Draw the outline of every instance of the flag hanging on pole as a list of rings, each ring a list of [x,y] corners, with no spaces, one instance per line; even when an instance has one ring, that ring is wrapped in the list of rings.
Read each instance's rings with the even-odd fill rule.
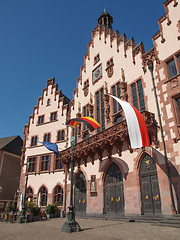
[[[48,150],[53,151],[57,156],[59,154],[58,149],[58,148],[57,144],[49,142],[41,142]]]
[[[116,100],[122,107],[123,111],[124,111],[127,123],[128,131],[130,140],[131,148],[139,148],[143,147],[150,146],[150,143],[148,130],[144,119],[142,115],[134,106],[129,103],[114,96],[110,94],[107,94]]]
[[[69,120],[66,124],[75,128],[77,127],[80,122],[82,122],[87,125],[88,128],[92,131],[98,128],[99,127],[101,127],[99,123],[97,121],[90,117],[81,117],[79,118],[74,118]]]

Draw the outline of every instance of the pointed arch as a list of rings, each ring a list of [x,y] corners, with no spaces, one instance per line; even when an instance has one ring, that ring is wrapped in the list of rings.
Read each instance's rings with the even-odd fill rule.
[[[139,170],[140,168],[141,162],[144,156],[147,154],[151,157],[153,158],[153,153],[152,148],[142,148],[144,149],[140,150],[137,156],[134,160],[134,165],[133,170],[135,173],[136,171],[138,175],[139,174]]]
[[[81,172],[83,173],[85,177],[85,181],[88,182],[88,179],[86,171],[80,166],[81,167],[77,168],[75,172],[74,171],[73,182],[76,183],[78,177]]]
[[[111,164],[114,163],[118,166],[121,171],[123,178],[126,179],[128,174],[129,170],[128,164],[121,158],[116,157],[112,157],[110,158],[106,158],[104,161],[100,162],[99,170],[101,173],[101,174],[100,178],[103,183],[105,180],[106,174]]]
[[[63,206],[64,195],[64,191],[62,185],[63,184],[58,183],[53,189],[52,194],[53,192],[53,200],[54,204],[56,201],[58,204],[58,206]]]
[[[40,195],[40,199],[39,199],[37,199],[41,201],[37,204],[41,206],[46,206],[47,204],[48,190],[47,186],[44,184],[39,188],[38,194],[38,198],[39,198]]]
[[[33,191],[34,192],[32,187],[30,186],[29,185],[26,191],[26,200],[28,201],[32,201],[34,193],[33,195]]]

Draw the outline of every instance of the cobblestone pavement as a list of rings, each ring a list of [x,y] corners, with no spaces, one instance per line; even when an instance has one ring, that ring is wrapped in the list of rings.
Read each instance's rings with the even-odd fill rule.
[[[153,224],[149,223],[128,222],[114,221],[110,220],[88,219],[75,219],[80,224],[82,231],[74,233],[62,233],[61,228],[63,224],[66,220],[65,218],[60,218],[58,219],[52,219],[45,221],[41,221],[37,222],[18,224],[20,223],[6,223],[0,222],[0,240],[41,240],[61,240],[59,239],[68,240],[131,240],[180,240],[180,228],[167,227],[163,226],[157,226]]]

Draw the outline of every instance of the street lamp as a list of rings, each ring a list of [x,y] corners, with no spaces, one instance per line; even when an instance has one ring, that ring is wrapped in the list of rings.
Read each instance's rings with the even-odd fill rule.
[[[26,199],[27,185],[28,179],[28,175],[29,165],[29,161],[27,164],[27,171],[25,185],[24,198],[22,202],[22,210],[20,212],[19,223],[24,223],[25,221],[25,212],[26,208],[25,210],[26,206],[26,203],[25,205]]]
[[[152,79],[153,87],[156,103],[157,110],[158,114],[159,123],[160,127],[161,136],[163,144],[164,155],[167,171],[168,180],[169,184],[171,200],[172,206],[171,204],[172,211],[175,215],[177,213],[176,211],[174,199],[173,195],[172,184],[171,180],[169,167],[168,163],[168,159],[167,154],[165,142],[163,132],[162,122],[161,117],[159,105],[157,94],[156,88],[155,85],[155,81],[154,77],[153,70],[154,69],[152,60],[149,60],[148,63],[148,68],[151,74]]]
[[[75,217],[75,213],[73,203],[73,175],[74,161],[73,157],[74,157],[73,153],[73,149],[75,144],[75,137],[73,136],[70,141],[71,141],[72,156],[71,159],[71,181],[70,198],[70,204],[68,208],[69,208],[69,212],[67,214],[67,220],[63,225],[61,231],[64,232],[68,233],[75,232],[79,232],[81,230],[80,225],[76,222]]]

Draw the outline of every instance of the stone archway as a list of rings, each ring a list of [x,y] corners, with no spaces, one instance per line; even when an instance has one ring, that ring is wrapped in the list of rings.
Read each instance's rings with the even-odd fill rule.
[[[158,178],[156,166],[154,162],[153,158],[146,154],[143,158],[140,165],[140,169],[139,173],[141,190],[142,213],[144,215],[161,215],[161,200],[160,195]]]
[[[121,171],[119,167],[114,163],[112,163],[107,171],[105,178],[105,195],[104,193],[105,199],[105,213],[110,214],[124,214],[124,196],[123,179]]]

